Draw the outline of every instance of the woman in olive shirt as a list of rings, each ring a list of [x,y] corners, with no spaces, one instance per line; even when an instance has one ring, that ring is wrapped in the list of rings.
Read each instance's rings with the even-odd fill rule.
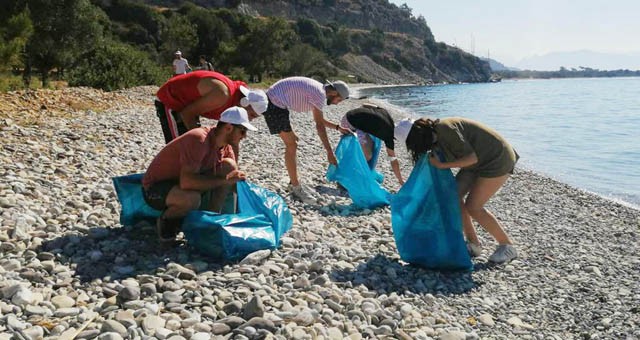
[[[499,244],[496,250],[488,259],[493,262],[502,263],[517,258],[517,252],[507,234],[491,212],[484,207],[485,203],[500,189],[512,173],[519,156],[506,140],[494,130],[478,122],[464,118],[447,118],[440,120],[420,119],[415,121],[405,120],[398,123],[395,128],[396,139],[405,143],[415,163],[423,154],[431,151],[429,161],[435,167],[440,169],[461,168],[456,177],[460,199],[464,232],[468,243],[468,249],[472,256],[479,256],[482,249],[471,219],[476,220]],[[437,152],[444,158],[444,162],[437,157]]]

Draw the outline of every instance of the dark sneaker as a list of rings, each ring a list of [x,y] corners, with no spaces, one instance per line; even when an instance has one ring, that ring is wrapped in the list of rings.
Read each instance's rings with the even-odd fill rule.
[[[156,228],[158,238],[161,244],[170,244],[174,242],[179,231],[180,220],[172,219],[167,219],[160,217],[157,219]]]

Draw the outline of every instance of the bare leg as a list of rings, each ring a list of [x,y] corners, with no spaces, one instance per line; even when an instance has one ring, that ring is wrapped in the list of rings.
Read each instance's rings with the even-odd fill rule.
[[[297,160],[296,156],[297,148],[297,143],[295,134],[291,131],[287,132],[280,132],[279,135],[285,144],[285,165],[292,185],[297,186],[300,184],[298,179],[297,172]]]
[[[512,244],[511,240],[493,214],[484,208],[484,204],[499,190],[509,177],[509,174],[500,177],[490,178],[478,177],[472,186],[469,194],[465,202],[465,206],[469,214],[501,245],[506,244]]]
[[[367,162],[370,161],[373,155],[373,141],[369,135],[367,133],[367,135],[364,139],[364,141],[361,141],[360,145],[361,145],[365,158]]]
[[[471,188],[476,177],[472,172],[468,171],[461,170],[456,177],[458,189],[459,201],[461,210],[461,214],[463,227],[463,232],[467,241],[471,243],[479,245],[480,243],[470,215],[465,206],[465,198],[471,189]]]
[[[189,211],[197,209],[200,204],[200,194],[198,191],[184,190],[180,189],[178,186],[174,186],[169,193],[166,198],[167,209],[163,213],[163,218],[171,219],[183,217],[187,215]]]

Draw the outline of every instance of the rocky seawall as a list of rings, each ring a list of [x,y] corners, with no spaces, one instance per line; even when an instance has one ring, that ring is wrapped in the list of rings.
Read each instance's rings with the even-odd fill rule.
[[[507,265],[491,266],[486,261],[495,244],[486,233],[479,231],[486,248],[472,272],[435,272],[408,265],[399,259],[391,230],[389,209],[358,210],[348,207],[351,200],[324,179],[327,162],[310,114],[294,113],[292,119],[299,141],[299,176],[323,198],[318,206],[305,206],[287,196],[282,144],[278,137],[269,135],[263,119],[254,121],[259,130],[242,142],[240,163],[252,181],[284,196],[294,216],[294,224],[278,250],[254,253],[239,263],[220,263],[198,254],[183,245],[167,252],[159,250],[152,225],[119,226],[119,207],[110,179],[114,176],[142,172],[164,143],[152,103],[154,87],[146,87],[108,94],[88,89],[2,94],[0,107],[0,339],[363,339],[574,339],[636,339],[640,337],[640,212],[519,168],[514,176],[488,205],[516,242],[521,257]],[[327,118],[335,122],[349,109],[361,104],[351,99],[326,111]],[[386,161],[380,161],[388,189],[397,190],[397,185]],[[399,149],[405,178],[412,169],[406,153]],[[340,136],[329,130],[334,147]]]

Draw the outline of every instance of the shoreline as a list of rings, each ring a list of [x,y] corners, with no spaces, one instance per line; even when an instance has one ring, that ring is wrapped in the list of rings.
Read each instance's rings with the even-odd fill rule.
[[[529,163],[526,167],[519,164],[518,168],[526,169],[545,177],[553,179],[561,183],[566,184],[577,190],[581,190],[595,195],[612,202],[624,205],[635,210],[640,210],[640,197],[633,195],[628,196],[629,200],[625,199],[625,192],[618,192],[619,196],[611,196],[611,194],[604,193],[600,193],[588,188],[584,188],[580,187],[576,184],[565,182],[551,174],[535,169]],[[371,97],[366,97],[365,101],[371,101],[381,106],[388,108],[393,108],[394,113],[394,120],[396,120],[400,117],[411,117],[416,118],[420,116],[411,111],[406,107],[400,106],[390,103],[388,99],[383,99]],[[367,84],[366,86],[358,87],[357,95],[362,95],[358,90],[381,88],[396,87],[395,85],[385,85]],[[417,86],[422,86],[422,85],[412,84],[397,85],[397,87]],[[425,86],[440,86],[439,84],[437,85],[424,85]],[[451,85],[459,85],[457,84],[448,84]]]
[[[159,251],[152,225],[125,227],[118,225],[119,209],[110,177],[142,172],[164,143],[155,113],[151,88],[119,92],[118,107],[102,112],[79,110],[64,116],[54,115],[34,125],[29,116],[40,117],[47,111],[12,112],[12,122],[0,117],[2,176],[0,183],[0,311],[0,339],[8,338],[15,329],[49,339],[84,328],[79,338],[93,338],[110,331],[129,337],[177,335],[185,339],[223,339],[225,335],[251,339],[263,335],[276,339],[309,338],[466,339],[489,338],[639,338],[640,258],[637,251],[640,240],[640,212],[520,167],[486,207],[496,215],[517,245],[520,257],[507,265],[491,266],[486,261],[495,244],[481,228],[477,230],[485,247],[482,256],[474,260],[475,271],[462,273],[435,272],[408,265],[399,259],[392,234],[389,207],[369,211],[350,208],[350,200],[324,179],[327,163],[310,114],[292,113],[292,123],[299,138],[299,176],[323,198],[323,206],[307,206],[291,200],[286,190],[288,178],[284,170],[283,145],[277,136],[270,136],[263,118],[252,121],[260,129],[241,142],[241,164],[251,181],[285,197],[295,221],[279,249],[251,261],[238,263],[216,262],[183,246],[166,251]],[[350,100],[326,110],[327,120],[335,121],[363,101]],[[385,176],[384,186],[395,191],[398,187],[387,161],[381,161],[378,168]],[[405,149],[397,150],[405,179],[412,169]],[[328,130],[331,146],[336,147],[339,135]]]

